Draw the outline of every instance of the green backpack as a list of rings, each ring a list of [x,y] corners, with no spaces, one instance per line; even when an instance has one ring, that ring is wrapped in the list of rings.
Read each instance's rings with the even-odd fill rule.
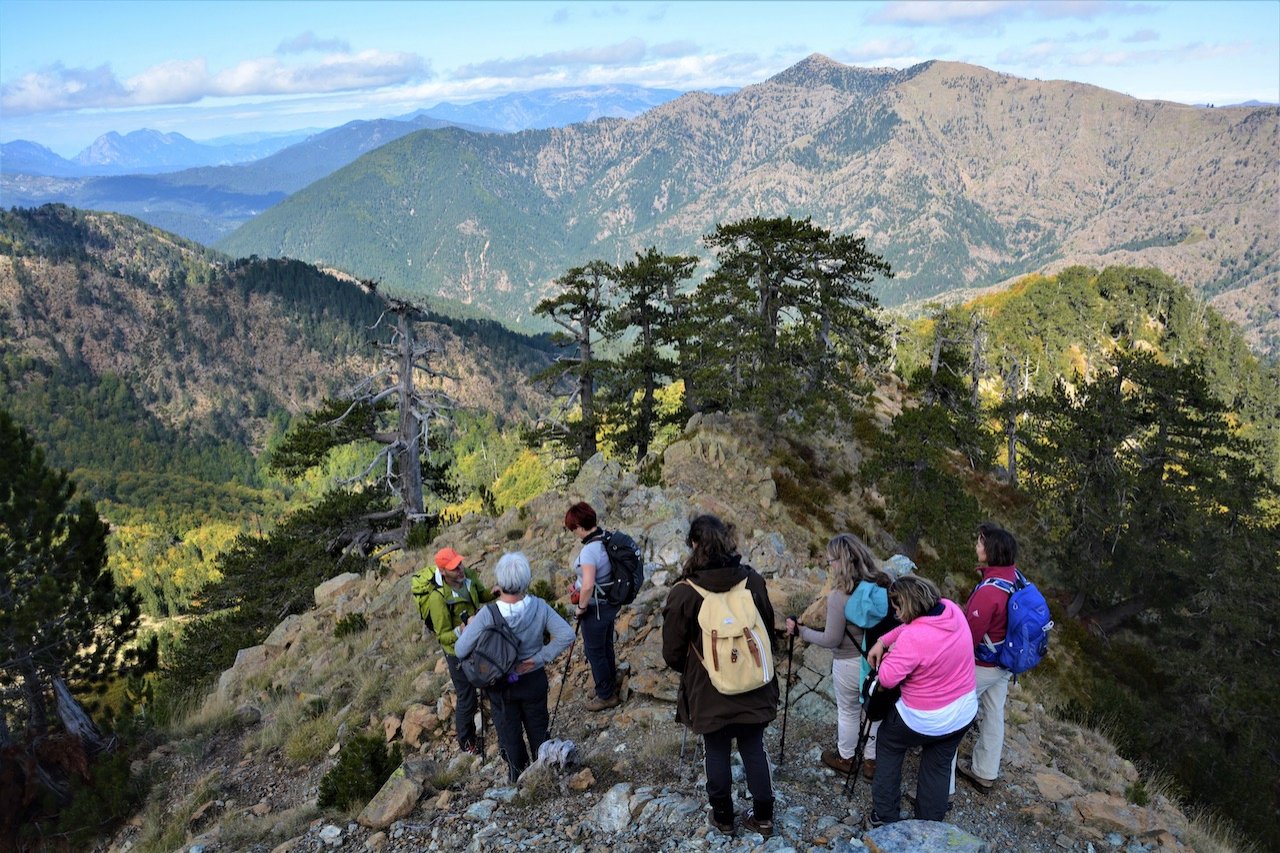
[[[428,567],[420,570],[413,575],[411,582],[411,590],[420,614],[428,630],[433,634],[437,632],[437,628],[433,622],[429,605],[430,596],[444,588],[436,580],[436,573],[434,569]],[[471,592],[471,598],[450,600],[445,597],[446,607],[451,608],[461,605],[469,605],[473,611],[478,611],[480,604],[475,592],[476,587],[473,582],[469,588]]]

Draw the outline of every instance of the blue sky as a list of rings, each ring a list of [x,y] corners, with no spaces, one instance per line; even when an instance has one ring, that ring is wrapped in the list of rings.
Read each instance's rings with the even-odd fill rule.
[[[149,127],[202,139],[250,131],[332,127],[352,119],[397,115],[448,100],[462,102],[535,88],[618,82],[684,90],[756,83],[817,51],[850,65],[903,67],[932,58],[963,61],[1028,78],[1076,80],[1142,97],[1221,105],[1251,100],[1280,101],[1280,0],[1237,2],[1127,2],[1123,0],[1009,0],[1005,2],[564,2],[133,2],[49,0],[0,0],[0,141],[29,138],[70,157],[102,133]]]

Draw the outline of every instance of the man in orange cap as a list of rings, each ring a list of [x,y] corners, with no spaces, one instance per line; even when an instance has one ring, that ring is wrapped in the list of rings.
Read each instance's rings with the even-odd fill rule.
[[[434,632],[444,653],[457,698],[455,708],[455,728],[459,746],[464,752],[478,753],[477,736],[474,718],[478,705],[477,690],[462,673],[455,651],[455,645],[468,620],[486,603],[495,600],[492,592],[484,587],[475,571],[463,566],[463,557],[451,547],[444,547],[435,554],[435,572],[427,566],[414,576],[412,587],[419,610],[425,622]]]

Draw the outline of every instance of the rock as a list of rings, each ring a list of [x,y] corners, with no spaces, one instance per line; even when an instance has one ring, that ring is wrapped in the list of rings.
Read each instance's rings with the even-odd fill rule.
[[[196,808],[188,821],[190,825],[198,824],[216,804],[216,800],[208,800]]]
[[[371,851],[379,851],[386,845],[388,838],[385,832],[379,831],[371,835],[365,842],[365,849]]]
[[[631,821],[630,801],[633,787],[628,783],[617,783],[607,792],[590,814],[590,821],[603,832],[621,832],[629,826]]]
[[[401,719],[394,714],[385,716],[381,722],[384,733],[385,739],[388,743],[393,740],[399,732],[401,727]]]
[[[262,717],[262,711],[254,705],[246,703],[237,707],[233,715],[235,722],[242,727],[247,727],[255,725],[261,721]]]
[[[1051,802],[1059,802],[1083,794],[1083,789],[1076,780],[1055,770],[1045,769],[1035,773],[1033,779],[1043,798]]]
[[[265,646],[283,651],[289,647],[296,641],[302,630],[303,621],[301,616],[294,614],[287,617],[275,627],[264,642]]]
[[[272,810],[272,805],[265,799],[248,808],[249,813],[259,817],[269,814]]]
[[[372,829],[384,829],[397,820],[409,814],[417,803],[423,789],[420,783],[408,777],[403,766],[396,770],[373,798],[364,808],[357,818],[358,823]]]
[[[1126,835],[1139,835],[1149,830],[1149,815],[1145,810],[1130,804],[1124,798],[1100,792],[1093,792],[1072,801],[1080,820],[1087,826],[1105,832],[1117,831]]]
[[[465,815],[467,818],[478,822],[488,821],[491,817],[498,804],[495,800],[483,799],[474,804],[466,810]]]
[[[591,768],[587,767],[570,777],[567,783],[568,788],[573,791],[580,792],[588,790],[594,784],[596,780]]]
[[[283,842],[271,850],[271,853],[291,853],[303,840],[303,836],[298,836]]]
[[[359,574],[349,572],[343,573],[323,582],[314,589],[314,598],[316,607],[324,607],[334,602],[339,596],[351,593],[360,583],[362,579]]]
[[[406,709],[400,725],[401,733],[405,743],[415,748],[421,745],[423,741],[423,733],[430,730],[438,721],[432,709],[424,705],[415,703],[411,705]]]
[[[867,848],[875,853],[987,853],[992,849],[986,842],[952,825],[940,822],[916,820],[905,820],[886,825],[869,831],[864,838]]]
[[[337,847],[341,845],[342,841],[342,830],[338,827],[334,825],[326,825],[320,830],[319,835],[322,842],[328,846]]]
[[[436,774],[437,766],[435,761],[425,755],[410,755],[405,758],[402,765],[407,777],[425,786],[428,781]]]
[[[264,671],[269,664],[280,652],[261,645],[238,650],[233,666],[221,674],[217,688],[217,696],[224,701],[230,701],[236,689],[251,677]]]

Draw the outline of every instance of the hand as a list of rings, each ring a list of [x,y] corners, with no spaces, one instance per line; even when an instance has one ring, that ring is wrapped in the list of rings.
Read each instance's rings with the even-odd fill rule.
[[[878,669],[885,654],[886,650],[881,642],[877,641],[867,653],[867,660],[868,664],[871,668]]]
[[[518,675],[524,675],[534,670],[535,664],[531,658],[518,663],[515,669]]]
[[[789,636],[794,635],[798,635],[798,630],[799,624],[797,620],[791,616],[786,619],[786,623],[785,633]]]
[[[576,614],[579,621],[587,612],[588,608],[584,606],[580,605],[576,608]]]

